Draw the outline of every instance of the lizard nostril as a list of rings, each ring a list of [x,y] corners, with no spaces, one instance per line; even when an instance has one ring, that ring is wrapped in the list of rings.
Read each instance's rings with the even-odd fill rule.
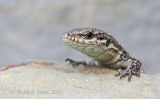
[[[67,35],[70,36],[69,32]]]

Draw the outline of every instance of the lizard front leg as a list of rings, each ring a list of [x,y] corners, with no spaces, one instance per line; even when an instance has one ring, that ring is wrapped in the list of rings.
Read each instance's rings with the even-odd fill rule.
[[[69,63],[73,65],[73,67],[75,67],[82,64],[82,65],[86,66],[90,65],[88,64],[84,61],[76,61],[69,58],[68,58],[64,61],[68,62],[67,61],[71,62]]]
[[[71,65],[72,63],[73,67],[80,66],[78,65],[89,66],[95,66],[95,62],[93,61],[92,61],[88,63],[85,61],[76,61],[69,58],[66,58],[65,62],[66,60],[66,62],[69,61]]]
[[[131,61],[129,65],[125,70],[119,69],[117,73],[114,75],[117,76],[119,75],[121,80],[122,77],[124,77],[128,75],[128,81],[130,81],[132,76],[133,75],[140,76],[140,74],[141,62],[140,61],[133,58],[130,58]]]

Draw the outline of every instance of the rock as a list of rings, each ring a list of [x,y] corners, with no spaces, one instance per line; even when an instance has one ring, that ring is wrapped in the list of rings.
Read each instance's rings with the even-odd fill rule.
[[[153,75],[141,74],[141,77],[139,77],[133,76],[130,82],[128,82],[127,77],[124,78],[120,80],[119,77],[115,77],[114,74],[116,71],[104,68],[96,67],[87,67],[81,66],[74,68],[71,65],[67,64],[63,64],[55,62],[43,61],[30,61],[17,65],[11,65],[4,68],[0,69],[0,97],[4,99],[17,98],[44,98],[49,99],[57,98],[55,99],[64,98],[69,98],[67,99],[75,98],[73,99],[79,98],[88,99],[93,98],[98,99],[96,98],[103,99],[103,98],[108,99],[115,98],[126,99],[130,98],[131,99],[156,99],[160,98],[160,75]]]

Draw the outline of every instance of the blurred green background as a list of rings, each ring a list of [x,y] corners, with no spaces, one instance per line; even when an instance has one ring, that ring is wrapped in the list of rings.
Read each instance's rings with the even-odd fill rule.
[[[134,57],[142,61],[144,70],[149,74],[160,73],[160,34],[160,0],[0,0],[0,65],[1,67],[12,64],[16,64],[21,63],[28,60],[52,60],[60,62],[64,62],[65,58],[69,57],[73,59],[80,60],[85,60],[89,61],[91,59],[81,53],[74,50],[63,43],[61,39],[61,35],[66,31],[79,27],[89,27],[98,28],[107,31],[114,36],[127,51]]]

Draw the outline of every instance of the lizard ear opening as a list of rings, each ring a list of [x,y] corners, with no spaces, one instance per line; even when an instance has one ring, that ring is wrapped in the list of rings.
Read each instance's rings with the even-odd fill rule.
[[[108,47],[110,45],[111,41],[109,38],[106,43],[106,47]]]

